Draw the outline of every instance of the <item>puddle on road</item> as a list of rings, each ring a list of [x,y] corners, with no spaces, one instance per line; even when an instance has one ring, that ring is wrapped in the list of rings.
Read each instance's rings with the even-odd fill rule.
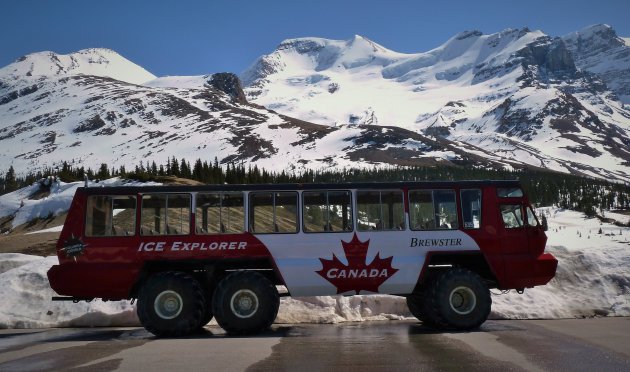
[[[146,338],[140,339],[124,339],[124,334],[134,331],[105,329],[56,329],[41,332],[22,334],[0,340],[0,367],[0,371],[29,371],[66,370],[84,365],[96,360],[105,358],[116,354],[124,350],[140,346],[150,341]],[[99,365],[100,370],[114,370],[120,361]]]

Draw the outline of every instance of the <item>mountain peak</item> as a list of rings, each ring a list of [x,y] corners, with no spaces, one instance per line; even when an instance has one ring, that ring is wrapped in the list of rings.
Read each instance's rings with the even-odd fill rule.
[[[68,54],[60,54],[50,51],[37,52],[20,57],[14,62],[0,69],[0,76],[11,76],[15,78],[33,77],[42,76],[46,77],[83,74],[107,77],[134,84],[139,84],[156,78],[154,75],[110,49],[104,48],[89,48]]]
[[[615,32],[613,28],[609,25],[607,24],[594,24],[584,28],[580,31],[577,31],[584,34],[585,33],[590,32],[594,33],[611,32]]]
[[[610,25],[604,24],[593,24],[579,31],[573,32],[566,35],[562,38],[568,43],[573,44],[577,43],[582,44],[586,43],[589,44],[595,44],[599,47],[613,48],[625,45],[625,41],[619,37],[614,29]]]

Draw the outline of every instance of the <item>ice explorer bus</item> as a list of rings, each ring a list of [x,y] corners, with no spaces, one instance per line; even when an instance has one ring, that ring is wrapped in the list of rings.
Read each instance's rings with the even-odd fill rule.
[[[426,325],[441,329],[468,330],[480,326],[490,314],[492,288],[521,290],[550,282],[556,272],[557,259],[545,252],[546,235],[518,181],[461,181],[456,182],[402,182],[380,183],[220,185],[193,186],[85,187],[77,189],[57,245],[59,263],[47,272],[51,286],[61,297],[55,299],[88,300],[99,298],[106,300],[136,299],[138,316],[144,328],[158,336],[176,336],[188,334],[206,325],[213,318],[230,334],[254,333],[266,329],[274,322],[280,304],[278,288],[286,287],[283,295],[298,296],[381,294],[405,296],[411,313]]]

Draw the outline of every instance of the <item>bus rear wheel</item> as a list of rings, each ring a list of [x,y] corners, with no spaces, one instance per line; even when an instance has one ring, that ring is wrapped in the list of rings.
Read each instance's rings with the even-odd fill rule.
[[[137,313],[141,323],[148,331],[159,337],[175,337],[189,334],[198,329],[205,313],[205,300],[201,286],[198,281],[186,273],[170,271],[156,274],[149,278],[140,291],[138,299]]]
[[[238,271],[229,275],[220,281],[214,292],[212,303],[212,308],[216,321],[229,334],[249,334],[258,332],[269,328],[276,318],[279,306],[279,294],[271,281],[261,274],[253,271]]]
[[[455,267],[438,275],[429,284],[424,297],[424,305],[428,309],[424,315],[428,317],[429,325],[439,328],[458,330],[468,330],[477,328],[486,321],[490,313],[492,300],[487,286],[479,275],[467,269]]]

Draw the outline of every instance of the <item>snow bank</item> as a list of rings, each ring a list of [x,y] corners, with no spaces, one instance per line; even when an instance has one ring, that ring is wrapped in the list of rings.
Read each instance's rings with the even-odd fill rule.
[[[0,296],[3,300],[0,304],[0,328],[32,328],[55,327],[96,326],[134,326],[139,324],[135,312],[135,308],[128,301],[112,302],[94,301],[90,303],[55,302],[51,301],[51,297],[56,295],[49,285],[46,274],[49,268],[58,262],[57,257],[42,257],[19,254],[0,254]]]
[[[548,215],[549,227],[549,239],[547,251],[553,253],[559,260],[557,275],[548,285],[526,290],[522,296],[514,292],[503,295],[493,295],[492,318],[526,319],[531,318],[567,318],[597,316],[630,316],[630,228],[622,228],[607,224],[602,224],[596,219],[585,219],[582,213],[548,208],[543,211]],[[134,307],[129,301],[110,302],[94,301],[90,303],[52,302],[50,298],[56,295],[48,285],[46,271],[58,261],[56,257],[44,258],[19,254],[0,254],[0,297],[4,300],[0,304],[0,328],[18,328],[80,326],[139,326]],[[384,295],[374,296],[282,298],[276,323],[333,323],[349,321],[400,319],[410,317],[404,298]]]
[[[56,216],[66,212],[69,208],[77,188],[83,186],[84,181],[68,183],[62,182],[52,182],[49,195],[40,199],[31,199],[40,189],[39,182],[10,193],[0,196],[0,217],[13,216],[12,229],[37,218],[46,218],[50,216]],[[151,182],[139,182],[116,177],[98,182],[89,182],[89,187],[112,186],[139,186],[160,185],[159,183]]]
[[[547,208],[540,210],[548,216],[549,225],[547,251],[553,254],[560,261],[555,278],[548,285],[526,290],[523,295],[512,294],[493,297],[492,316],[500,318],[520,319],[531,318],[565,318],[599,316],[630,316],[630,228],[621,228],[610,224],[602,223],[596,218],[586,219],[582,213],[558,209]],[[613,218],[606,213],[606,217]]]

